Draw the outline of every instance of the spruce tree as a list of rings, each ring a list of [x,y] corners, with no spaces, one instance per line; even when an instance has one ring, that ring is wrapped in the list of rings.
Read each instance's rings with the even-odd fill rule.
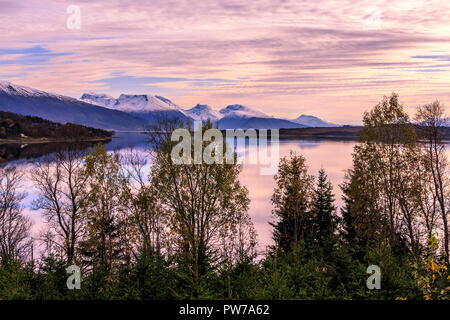
[[[341,214],[342,218],[339,219],[340,227],[340,236],[344,243],[350,244],[350,245],[354,243],[356,239],[355,223],[354,218],[351,213],[351,208],[354,203],[353,199],[350,192],[350,181],[346,181],[340,186],[343,193],[342,200],[344,201],[344,205],[341,209]]]
[[[324,170],[320,168],[317,186],[315,192],[313,212],[314,212],[315,228],[315,238],[314,236],[315,243],[326,251],[330,251],[335,242],[335,237],[334,232],[336,228],[336,219],[335,214],[336,208],[334,205],[334,197],[332,191],[332,184],[328,181],[327,176]]]

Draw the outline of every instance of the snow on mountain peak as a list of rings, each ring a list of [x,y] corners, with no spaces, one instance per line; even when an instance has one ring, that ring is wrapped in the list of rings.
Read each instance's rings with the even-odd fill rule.
[[[171,106],[178,108],[178,105],[174,103],[169,99],[158,95],[155,95],[155,99],[156,98]]]
[[[98,93],[94,92],[91,91],[91,92],[84,93],[81,98],[81,99],[86,98],[102,98],[115,99],[110,95],[102,93]]]
[[[186,110],[186,114],[190,116],[192,119],[197,120],[201,120],[203,121],[209,119],[213,121],[217,121],[220,117],[221,119],[221,114],[207,105],[197,104],[197,105],[190,109]]]
[[[235,105],[229,105],[225,108],[222,110],[226,111],[224,110],[235,111],[243,110],[247,109],[242,105],[238,104],[233,104]]]
[[[5,90],[9,85],[10,87],[11,83],[7,81],[0,80],[0,89]]]
[[[104,107],[111,108],[115,105],[116,101],[113,97],[107,94],[99,94],[94,92],[90,92],[88,93],[84,93],[81,98],[82,101],[85,102],[96,105]]]
[[[181,110],[178,106],[170,100],[160,96],[155,96],[147,94],[122,94],[116,99],[111,96],[104,94],[96,94],[88,93],[82,95],[81,100],[104,107],[127,112],[146,112],[153,111],[176,110]]]
[[[48,94],[43,91],[38,90],[23,86],[12,84],[11,82],[5,81],[0,81],[0,90],[8,94],[17,95],[29,96],[34,95],[41,95]]]
[[[258,117],[269,118],[269,116],[268,116],[262,112],[255,110],[239,104],[235,104],[233,105],[229,105],[219,111],[224,117]]]
[[[70,101],[77,100],[70,97],[65,96],[57,94],[50,93],[43,91],[24,86],[21,85],[17,85],[7,81],[0,81],[0,93],[2,93],[13,96],[32,97],[50,97],[58,99],[64,101]]]
[[[299,124],[305,125],[311,127],[333,127],[337,125],[325,121],[317,117],[310,115],[303,114],[298,117],[294,119],[290,120]]]
[[[207,105],[198,104],[191,109],[191,110],[195,110],[193,109],[201,111],[207,110],[211,110],[211,108]]]

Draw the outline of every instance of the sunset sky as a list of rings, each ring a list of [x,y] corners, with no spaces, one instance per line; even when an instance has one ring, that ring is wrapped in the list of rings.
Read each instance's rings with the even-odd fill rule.
[[[312,114],[335,123],[359,124],[363,113],[392,91],[397,92],[411,114],[414,107],[437,99],[450,106],[450,0],[330,1],[270,0],[258,1],[212,0],[100,1],[0,0],[0,79],[44,90],[76,97],[87,91],[106,93],[116,96],[122,93],[146,93],[163,95],[183,107],[190,107],[198,103],[208,104],[217,109],[233,103],[244,104],[274,116],[293,118],[303,113]],[[77,5],[81,11],[81,29],[71,29],[67,27],[68,5]]]

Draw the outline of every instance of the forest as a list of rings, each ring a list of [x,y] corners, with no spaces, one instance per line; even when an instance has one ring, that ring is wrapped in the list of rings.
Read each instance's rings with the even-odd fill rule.
[[[79,140],[89,138],[108,138],[112,137],[112,132],[104,130],[71,123],[61,124],[33,116],[25,116],[9,112],[0,111],[0,139],[15,138],[23,138],[27,137],[34,138],[66,139]]]
[[[332,186],[325,171],[310,172],[305,156],[293,152],[280,160],[271,201],[273,208],[271,223],[273,242],[263,253],[257,251],[257,236],[248,210],[250,201],[247,188],[239,182],[240,164],[174,164],[170,156],[175,142],[170,139],[172,123],[164,123],[165,130],[147,132],[152,149],[145,156],[129,149],[125,154],[109,152],[101,144],[88,151],[67,149],[37,160],[32,172],[23,172],[8,163],[0,168],[0,299],[64,300],[69,299],[97,300],[236,299],[284,300],[292,299],[448,300],[450,296],[449,248],[450,175],[442,131],[447,124],[444,107],[437,101],[417,108],[413,118],[407,114],[396,93],[381,101],[363,116],[363,127],[353,151],[353,163],[342,185]],[[31,237],[31,219],[24,214],[22,177],[29,174],[38,193],[32,204],[33,209],[43,215],[45,224],[37,240]],[[68,289],[66,268],[74,265],[81,268],[80,289]],[[381,271],[380,289],[369,289],[367,267],[377,265]],[[344,206],[337,209],[333,189],[342,189]],[[208,121],[202,130],[212,127]]]

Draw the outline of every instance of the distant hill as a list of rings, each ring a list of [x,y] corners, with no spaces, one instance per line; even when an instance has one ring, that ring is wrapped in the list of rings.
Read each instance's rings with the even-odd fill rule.
[[[328,139],[351,140],[358,140],[359,136],[363,129],[363,126],[352,126],[346,125],[339,127],[317,127],[284,129],[280,129],[279,133],[280,135],[280,139],[304,139],[308,138],[321,139]],[[442,127],[441,132],[442,136],[444,140],[450,140],[450,127]],[[423,129],[420,126],[416,125],[414,127],[417,134],[420,140],[421,133]]]
[[[69,123],[63,124],[57,123],[37,117],[20,115],[8,112],[0,111],[0,139],[34,138],[45,138],[57,140],[80,140],[94,138],[112,138],[113,132],[81,125]]]
[[[341,127],[315,127],[313,128],[309,127],[305,128],[291,129],[280,129],[280,139],[304,139],[308,138],[317,139],[328,139],[351,140],[357,140],[360,132],[364,128],[361,126],[343,126]]]
[[[222,116],[218,121],[219,129],[233,129],[237,128],[246,129],[252,128],[257,129],[268,129],[291,128],[304,128],[306,126],[288,120],[271,117],[261,112],[239,104],[230,105],[220,110],[219,112]]]
[[[132,116],[131,114],[94,105],[69,97],[50,93],[6,82],[0,81],[0,110],[25,115],[36,116],[59,123],[75,123],[87,126],[98,128],[128,131],[139,131],[148,124],[146,120]]]
[[[219,129],[236,129],[234,128],[247,129],[251,128],[258,129],[269,129],[292,128],[305,128],[306,126],[292,122],[287,120],[274,118],[248,117],[224,117],[218,121],[219,125]]]
[[[303,114],[298,117],[294,119],[290,120],[291,121],[309,127],[336,127],[339,125],[331,123],[330,123],[323,120],[317,117],[310,115],[305,115]]]

